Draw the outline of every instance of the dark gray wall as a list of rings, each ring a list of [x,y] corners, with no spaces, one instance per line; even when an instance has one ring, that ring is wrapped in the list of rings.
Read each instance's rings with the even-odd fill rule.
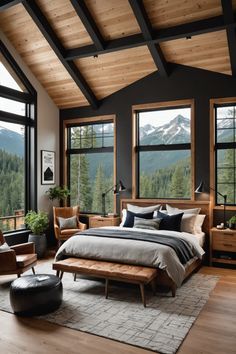
[[[226,75],[211,72],[179,65],[173,65],[172,69],[172,74],[167,78],[161,78],[156,72],[113,94],[102,101],[99,109],[95,110],[89,107],[83,107],[75,109],[66,109],[60,111],[60,116],[61,122],[66,119],[104,115],[109,114],[115,114],[117,118],[117,180],[121,179],[127,188],[127,191],[121,197],[131,197],[132,177],[132,160],[131,156],[132,146],[132,105],[176,100],[183,99],[195,99],[195,122],[196,176],[196,185],[202,180],[209,184],[209,98],[232,97],[236,97],[236,78]],[[216,223],[220,220],[221,215],[217,212]]]

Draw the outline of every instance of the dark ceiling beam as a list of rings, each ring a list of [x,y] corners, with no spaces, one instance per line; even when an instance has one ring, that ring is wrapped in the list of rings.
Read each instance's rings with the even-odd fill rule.
[[[100,50],[104,49],[105,45],[105,42],[97,26],[88,9],[84,1],[85,0],[70,0],[76,12],[83,24],[86,30],[95,44],[96,49]]]
[[[230,27],[226,29],[228,44],[230,59],[232,75],[236,77],[236,31],[234,27]],[[222,7],[225,23],[234,23],[234,14],[233,10],[232,1],[230,0],[221,0]]]
[[[16,5],[22,2],[20,1],[22,0],[1,0],[0,3],[0,12],[9,8],[12,6]]]
[[[149,19],[142,0],[129,0],[130,5],[132,9],[138,23],[142,33],[145,40],[150,41],[153,39],[153,31],[151,23]],[[169,72],[168,65],[166,61],[160,46],[158,43],[148,43],[147,45],[151,55],[157,68],[160,75],[164,77],[167,77]]]
[[[77,48],[67,50],[66,52],[65,59],[70,61],[71,60],[99,55],[132,48],[147,45],[153,43],[159,43],[167,41],[190,37],[198,35],[236,27],[236,23],[229,23],[224,21],[224,17],[222,15],[213,18],[201,20],[172,27],[164,29],[161,29],[157,31],[153,31],[152,40],[145,40],[142,34],[136,34],[112,40],[107,42],[104,50],[97,50],[94,45],[89,45]]]
[[[94,108],[98,108],[98,101],[94,94],[88,85],[86,81],[75,64],[72,62],[67,62],[64,57],[65,53],[65,49],[61,44],[58,38],[52,29],[49,23],[44,15],[38,6],[35,1],[27,0],[23,0],[22,3],[27,11],[42,33],[45,38],[48,42],[63,65],[88,101],[90,105]]]

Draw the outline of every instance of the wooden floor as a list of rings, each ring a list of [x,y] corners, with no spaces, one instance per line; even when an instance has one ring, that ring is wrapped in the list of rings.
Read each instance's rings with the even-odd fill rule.
[[[31,318],[19,318],[6,312],[0,311],[0,353],[7,354],[32,354],[36,353],[65,354],[69,353],[86,354],[149,354],[153,352],[99,337],[63,327],[58,326],[45,321]],[[220,279],[211,295],[209,300],[202,311],[179,350],[178,354],[236,354],[236,270],[223,269],[217,268],[203,267],[199,272],[203,274],[208,274],[219,275]]]

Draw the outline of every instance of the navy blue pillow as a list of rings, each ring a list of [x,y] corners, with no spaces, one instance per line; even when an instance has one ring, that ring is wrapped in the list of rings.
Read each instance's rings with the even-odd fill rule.
[[[132,228],[134,225],[134,218],[137,217],[145,219],[153,219],[153,212],[149,213],[144,213],[146,214],[140,213],[134,213],[130,211],[127,210],[127,214],[125,222],[123,226],[124,227],[128,227]]]
[[[169,215],[162,213],[158,211],[157,214],[157,218],[161,218],[162,219],[159,226],[159,230],[160,230],[179,231],[180,233],[181,229],[181,223],[182,217],[184,213]]]

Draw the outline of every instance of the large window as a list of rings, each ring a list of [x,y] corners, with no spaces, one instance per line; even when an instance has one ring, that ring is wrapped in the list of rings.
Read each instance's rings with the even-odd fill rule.
[[[35,165],[35,153],[36,149],[35,142],[36,93],[1,41],[0,42],[0,229],[5,232],[24,228],[24,216],[27,210],[35,208],[36,192]]]
[[[215,105],[215,177],[216,181],[215,186],[216,194],[215,196],[216,204],[222,204],[223,198],[216,192],[219,192],[224,195],[227,194],[227,204],[232,205],[236,205],[236,156],[235,152],[236,146],[236,103],[234,104]]]
[[[177,199],[191,199],[192,195],[192,177],[193,171],[191,145],[191,128],[192,124],[191,119],[192,112],[191,103],[179,106],[173,104],[173,106],[169,105],[150,109],[135,109],[136,129],[136,168],[136,179],[135,183],[138,187],[136,195],[140,198],[155,198],[164,199],[168,198]]]
[[[106,120],[101,122],[100,121],[68,125],[67,130],[68,141],[67,142],[68,178],[68,184],[71,192],[70,201],[70,205],[79,205],[82,212],[102,213],[102,193],[105,192],[114,185],[114,124],[113,120]],[[106,196],[106,212],[114,212],[114,195],[111,190]]]

